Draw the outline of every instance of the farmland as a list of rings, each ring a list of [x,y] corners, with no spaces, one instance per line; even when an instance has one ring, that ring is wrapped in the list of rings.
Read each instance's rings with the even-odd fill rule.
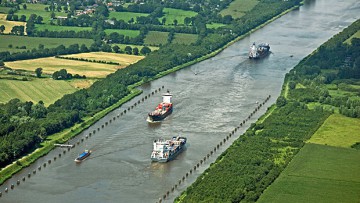
[[[229,7],[221,11],[220,14],[224,16],[226,15],[230,15],[234,18],[239,18],[246,14],[245,13],[249,11],[256,6],[259,2],[258,0],[236,0],[231,3],[230,3]]]
[[[43,17],[43,23],[48,24],[50,23],[51,16],[51,12],[49,12],[45,11],[45,7],[48,7],[48,5],[40,4],[26,4],[28,9],[24,10],[21,5],[20,8],[21,8],[18,12],[14,13],[19,16],[24,15],[25,15],[27,19],[29,18],[31,14],[35,14],[39,16]],[[55,12],[55,16],[65,16],[68,15],[64,12]]]
[[[49,78],[43,78],[41,79],[35,78],[31,81],[9,80],[0,79],[0,103],[4,103],[14,98],[18,98],[22,101],[31,101],[36,103],[42,100],[45,104],[47,106],[59,99],[65,94],[73,93],[77,90],[70,82],[54,80]]]
[[[0,14],[0,25],[4,25],[5,26],[5,30],[4,33],[10,33],[12,29],[13,26],[25,26],[26,23],[25,22],[11,21],[6,21],[6,18],[7,14]]]
[[[104,78],[109,74],[115,72],[117,69],[125,67],[121,66],[104,64],[88,62],[70,60],[60,59],[53,57],[48,57],[46,58],[34,59],[30,60],[26,60],[11,62],[6,62],[5,65],[13,69],[18,70],[35,71],[36,68],[40,67],[43,69],[43,73],[47,74],[51,74],[62,69],[66,69],[68,73],[75,74],[84,75],[91,78]]]
[[[346,117],[340,114],[332,114],[311,138],[308,142],[310,143],[321,144],[340,147],[349,147],[355,143],[360,141],[360,137],[358,133],[360,132],[360,119]]]
[[[360,199],[360,173],[357,172],[360,170],[360,162],[358,161],[360,156],[360,151],[352,149],[334,147],[309,143],[304,146],[288,166],[268,189],[263,193],[258,202],[335,202],[352,202]]]
[[[36,24],[35,26],[37,31],[43,31],[47,29],[47,30],[52,31],[65,31],[69,30],[77,32],[82,31],[91,31],[92,28],[90,27],[85,27],[67,26],[62,26],[46,24]]]
[[[168,43],[167,42],[168,34],[168,32],[164,32],[150,31],[146,36],[145,41],[144,39],[144,44],[148,45],[155,46]]]
[[[165,15],[163,17],[159,18],[160,23],[162,18],[166,18],[166,25],[170,25],[174,24],[174,23],[175,18],[178,22],[178,24],[184,24],[184,19],[187,17],[193,17],[197,15],[197,13],[192,11],[188,11],[177,9],[168,8],[164,8],[163,11]]]
[[[109,19],[116,18],[114,19],[121,20],[125,20],[123,21],[128,22],[132,17],[136,23],[136,17],[144,16],[148,16],[149,14],[142,13],[126,12],[110,12],[109,17]]]
[[[0,52],[3,51],[16,52],[20,52],[33,49],[34,48],[38,48],[39,44],[41,44],[45,45],[45,48],[54,48],[62,44],[67,47],[72,44],[80,44],[78,45],[85,44],[88,48],[93,42],[93,40],[89,39],[67,38],[59,38],[29,37],[9,35],[0,35]],[[16,49],[17,45],[18,47],[22,46],[26,46],[26,49]],[[12,48],[9,48],[9,45],[12,45]]]
[[[110,34],[111,33],[116,32],[122,35],[131,37],[132,38],[137,36],[141,33],[140,32],[139,30],[129,30],[113,29],[106,29],[105,32],[106,34]]]
[[[79,58],[87,59],[92,60],[98,60],[110,62],[116,62],[121,64],[121,66],[126,66],[136,62],[144,58],[143,56],[139,56],[123,54],[110,53],[104,52],[92,52],[90,53],[82,53],[78,54],[66,55],[66,57]]]
[[[190,44],[196,42],[196,41],[198,37],[197,35],[193,34],[177,33],[176,33],[173,41],[171,42],[173,43],[186,44]]]

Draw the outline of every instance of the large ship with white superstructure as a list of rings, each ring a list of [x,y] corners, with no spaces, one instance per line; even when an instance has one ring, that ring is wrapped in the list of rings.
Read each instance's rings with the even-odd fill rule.
[[[268,43],[262,43],[258,45],[255,44],[255,42],[250,46],[249,55],[249,59],[257,59],[265,56],[270,53],[270,47]]]
[[[172,95],[168,90],[167,93],[163,94],[162,99],[163,97],[163,101],[160,103],[158,105],[155,109],[155,110],[149,113],[148,114],[147,121],[151,123],[153,122],[157,122],[162,120],[172,113],[173,107],[173,105],[171,101]]]
[[[185,147],[185,146],[187,139],[186,137],[174,136],[173,138],[168,140],[160,139],[154,141],[153,144],[153,150],[151,155],[151,159],[152,161],[161,162],[166,162],[171,160],[175,158],[178,154],[182,152]]]

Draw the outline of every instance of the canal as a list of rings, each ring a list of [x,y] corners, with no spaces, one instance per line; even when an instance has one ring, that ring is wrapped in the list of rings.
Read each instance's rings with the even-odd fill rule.
[[[189,171],[253,111],[259,102],[263,102],[268,95],[272,96],[269,101],[214,154],[170,194],[165,202],[170,202],[195,180],[215,159],[224,150],[253,122],[265,112],[267,107],[274,103],[280,93],[285,74],[297,64],[300,60],[313,51],[320,45],[360,17],[360,2],[356,0],[310,0],[297,10],[292,11],[246,37],[212,58],[166,76],[141,87],[144,93],[112,112],[70,142],[75,143],[83,137],[85,141],[63,154],[63,149],[57,148],[0,186],[1,195],[0,202],[51,202],[55,203],[72,202],[156,202]],[[166,164],[152,163],[150,157],[153,141],[159,137],[168,138],[179,135],[187,136],[189,145],[176,159]],[[153,110],[161,100],[161,94],[168,89],[173,94],[174,112],[160,124],[147,124],[146,119],[147,113]],[[266,42],[270,44],[272,53],[262,60],[252,61],[247,58],[248,49],[252,42]],[[156,93],[149,98],[118,118],[119,114],[145,96],[164,85],[161,93]],[[76,164],[74,160],[85,148],[93,151],[90,157],[80,164]],[[95,130],[97,132],[86,140],[84,137]],[[15,184],[14,190],[10,189],[11,184]],[[4,192],[5,188],[9,188],[8,193]],[[38,166],[43,166],[39,172]],[[18,179],[22,182],[16,185]],[[52,157],[57,157],[55,162]],[[31,173],[36,169],[36,174]],[[25,175],[26,181],[22,180]],[[47,163],[51,159],[51,164]]]

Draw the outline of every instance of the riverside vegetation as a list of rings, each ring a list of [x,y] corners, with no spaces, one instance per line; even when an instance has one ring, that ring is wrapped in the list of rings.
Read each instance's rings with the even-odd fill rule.
[[[353,119],[353,123],[359,123],[360,113],[360,39],[355,37],[360,28],[360,19],[319,47],[315,52],[304,59],[292,70],[286,75],[282,93],[277,100],[275,105],[271,107],[267,113],[255,123],[237,140],[211,164],[198,179],[177,198],[174,202],[256,202],[260,197],[260,202],[315,202],[319,201],[328,202],[358,201],[360,177],[357,172],[360,168],[358,163],[359,151],[360,138],[352,136],[343,136],[346,132],[340,134],[331,134],[336,139],[327,143],[336,146],[340,145],[336,143],[337,135],[347,139],[346,145],[354,149],[335,148],[323,145],[307,144],[301,149],[309,139],[319,128],[330,115],[346,116]],[[260,196],[269,185],[271,185],[265,193],[264,197]],[[349,126],[350,130],[359,128],[357,126]],[[343,125],[338,123],[335,128]],[[351,43],[346,42],[351,37]],[[275,181],[274,188],[271,184]],[[279,180],[274,181],[280,175]],[[294,161],[290,162],[295,157]]]
[[[105,35],[103,29],[118,29],[123,28],[140,30],[140,36],[131,39],[124,37],[124,41],[119,41],[115,43],[141,44],[148,31],[167,31],[171,33],[192,33],[198,36],[196,42],[191,44],[177,44],[171,43],[174,38],[170,37],[166,44],[161,46],[159,50],[152,52],[143,60],[126,68],[117,71],[106,78],[95,82],[90,88],[77,91],[75,93],[66,95],[46,108],[42,103],[22,102],[16,98],[7,103],[0,105],[0,167],[4,167],[20,157],[27,154],[37,148],[52,134],[60,132],[65,129],[82,123],[106,108],[110,107],[126,97],[131,98],[131,91],[135,91],[128,87],[160,77],[172,70],[177,70],[176,66],[180,68],[212,56],[212,52],[221,50],[227,44],[238,37],[247,33],[256,27],[270,20],[284,11],[300,4],[300,0],[284,1],[273,0],[259,2],[256,6],[240,18],[234,19],[228,16],[217,15],[220,9],[226,8],[230,1],[211,1],[207,6],[196,1],[183,2],[180,6],[177,2],[146,2],[141,5],[134,4],[125,8],[119,7],[114,9],[118,11],[151,13],[147,18],[137,18],[137,23],[120,21],[112,18],[113,24],[106,20],[109,13],[106,5],[101,4],[95,9],[92,16],[82,15],[76,18],[68,14],[68,19],[63,22],[59,19],[59,25],[92,27],[91,31],[74,32],[70,31],[37,31],[35,24],[42,23],[42,19],[35,15],[30,15],[27,21],[26,31],[28,36],[37,37],[80,37],[91,38],[95,41],[89,48],[85,45],[72,45],[67,48],[61,45],[53,49],[35,49],[20,53],[0,52],[0,59],[5,61],[91,51],[111,51],[112,47],[110,46],[114,39],[123,39],[118,34]],[[185,18],[182,26],[173,25],[169,27],[160,25],[159,18],[164,7],[189,10],[199,13],[195,17]],[[20,4],[14,3],[4,3],[10,8],[9,13],[14,14],[21,9]],[[216,29],[207,29],[206,24],[211,22],[218,23],[225,23],[225,25]],[[81,7],[74,1],[70,1],[70,10],[74,15],[76,8]],[[1,176],[1,182],[10,177],[11,173]],[[54,3],[50,2],[48,10],[54,11]],[[13,172],[22,167],[21,162]],[[45,146],[49,151],[53,146]],[[13,34],[22,35],[21,31]],[[38,156],[43,155],[46,151]]]

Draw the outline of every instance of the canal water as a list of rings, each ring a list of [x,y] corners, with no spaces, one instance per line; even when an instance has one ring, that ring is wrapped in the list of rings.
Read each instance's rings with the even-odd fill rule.
[[[80,138],[85,139],[79,145],[62,155],[64,149],[56,149],[0,186],[1,195],[0,202],[51,202],[55,203],[72,202],[157,202],[167,191],[171,192],[166,202],[170,202],[197,178],[216,158],[224,150],[253,122],[266,111],[280,93],[285,74],[297,64],[300,60],[313,51],[320,45],[360,17],[360,2],[356,0],[316,0],[305,1],[305,5],[283,16],[226,49],[215,57],[176,72],[141,87],[144,93],[108,115],[70,142],[75,144]],[[188,137],[187,149],[174,160],[168,163],[151,163],[150,158],[153,141],[159,137],[168,138],[179,135]],[[268,95],[272,95],[271,100],[242,127],[213,155],[172,192],[171,188],[205,156],[253,111],[259,102],[263,102]],[[173,94],[174,112],[160,124],[147,124],[146,119],[147,113],[153,110],[161,100],[161,94],[168,89]],[[248,49],[252,42],[266,42],[270,44],[272,53],[262,60],[252,61],[247,58]],[[162,86],[166,87],[160,93],[156,93],[119,118],[116,116],[140,99]],[[74,160],[85,148],[93,151],[90,157],[80,164],[76,164]],[[54,157],[59,158],[43,168],[43,164]],[[97,132],[87,139],[83,137],[94,130]],[[21,181],[20,185],[16,185],[17,179]],[[15,185],[14,190],[10,189],[11,184]],[[5,188],[9,188],[8,194],[4,192]],[[37,171],[36,175],[32,174],[33,169]],[[42,165],[41,172],[37,169]],[[31,172],[31,178],[26,176]],[[25,175],[26,181],[21,180]]]

